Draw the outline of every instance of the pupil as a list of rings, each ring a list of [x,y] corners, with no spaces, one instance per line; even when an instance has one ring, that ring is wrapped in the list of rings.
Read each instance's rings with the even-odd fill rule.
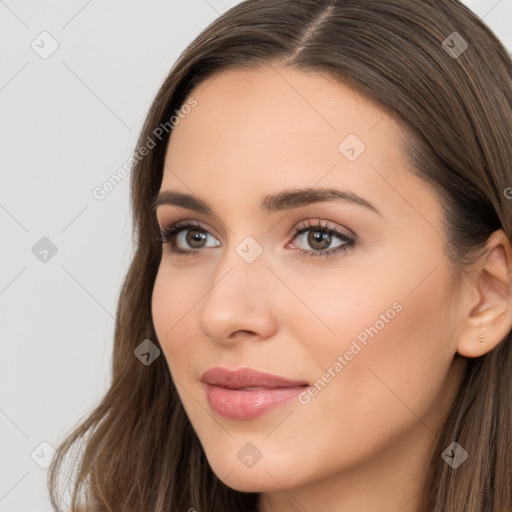
[[[321,250],[328,246],[330,241],[330,236],[328,233],[324,233],[317,231],[316,232],[312,232],[310,238],[310,243],[312,243],[313,247],[315,243],[317,243],[321,244],[321,247],[316,250]],[[323,244],[322,246],[322,242],[326,242]]]
[[[191,230],[190,229],[188,238],[188,242],[192,247],[195,243],[200,244],[204,239],[206,234],[196,231],[195,232]]]

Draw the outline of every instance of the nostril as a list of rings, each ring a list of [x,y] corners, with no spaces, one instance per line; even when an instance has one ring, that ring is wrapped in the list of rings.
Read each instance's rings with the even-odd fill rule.
[[[256,334],[252,331],[246,330],[239,330],[232,333],[232,335],[230,336],[234,337],[239,333],[247,333],[253,335],[251,334]]]

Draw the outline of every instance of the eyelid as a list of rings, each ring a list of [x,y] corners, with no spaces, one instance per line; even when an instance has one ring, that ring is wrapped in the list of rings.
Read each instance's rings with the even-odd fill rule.
[[[320,227],[327,230],[333,230],[346,237],[350,239],[356,239],[357,235],[351,230],[345,226],[341,226],[336,223],[319,218],[314,218],[308,217],[303,220],[296,223],[289,232],[288,236],[296,235],[298,231],[308,228],[312,229]]]
[[[214,236],[217,240],[220,237],[216,235],[216,230],[212,228],[207,224],[202,221],[194,220],[188,218],[184,218],[176,221],[164,222],[158,222],[158,226],[161,232],[165,230],[169,230],[170,228],[181,227],[185,230],[187,228],[196,227],[208,232],[212,236]]]

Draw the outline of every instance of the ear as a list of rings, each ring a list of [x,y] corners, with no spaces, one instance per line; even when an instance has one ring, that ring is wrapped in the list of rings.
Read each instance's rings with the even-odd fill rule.
[[[478,357],[494,349],[510,332],[512,328],[512,249],[510,241],[501,228],[491,234],[486,244],[485,252],[479,259],[463,293],[463,301],[465,305],[463,324],[457,342],[457,352],[461,355],[467,357]],[[485,336],[483,348],[481,344],[481,335]]]

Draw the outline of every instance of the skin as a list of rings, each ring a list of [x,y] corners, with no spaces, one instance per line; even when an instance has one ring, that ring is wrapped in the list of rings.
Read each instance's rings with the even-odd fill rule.
[[[194,194],[212,206],[213,216],[170,205],[159,206],[156,213],[161,229],[181,220],[197,221],[209,232],[202,255],[177,257],[166,242],[153,292],[152,310],[155,329],[183,405],[215,474],[229,486],[240,491],[261,492],[260,509],[266,511],[318,510],[344,512],[415,512],[433,445],[459,388],[468,357],[477,357],[494,348],[511,329],[510,284],[511,248],[502,230],[492,234],[485,255],[463,279],[460,295],[453,284],[454,266],[443,248],[447,241],[442,234],[443,210],[429,186],[407,172],[399,141],[400,127],[390,116],[349,88],[320,74],[273,66],[253,70],[231,70],[210,78],[190,93],[199,103],[174,129],[168,149],[161,189]],[[234,369],[246,367],[313,384],[348,350],[358,334],[375,324],[397,301],[403,308],[346,364],[306,406],[294,400],[248,422],[222,418],[209,407],[200,376],[214,365]],[[296,187],[332,187],[355,192],[377,207],[381,215],[359,205],[329,201],[268,214],[258,207],[262,196]],[[320,221],[356,238],[354,246],[329,258],[301,256],[297,251],[330,250],[344,243],[333,234],[330,245],[310,245],[306,234],[292,237],[289,231],[308,222]],[[337,147],[350,134],[356,134],[367,149],[351,163]],[[263,252],[250,264],[235,249],[248,235],[256,239]],[[254,467],[245,467],[236,454],[249,441],[263,454]],[[182,231],[180,248],[192,250],[202,246],[187,244]],[[480,334],[486,335],[485,348],[480,347]]]

